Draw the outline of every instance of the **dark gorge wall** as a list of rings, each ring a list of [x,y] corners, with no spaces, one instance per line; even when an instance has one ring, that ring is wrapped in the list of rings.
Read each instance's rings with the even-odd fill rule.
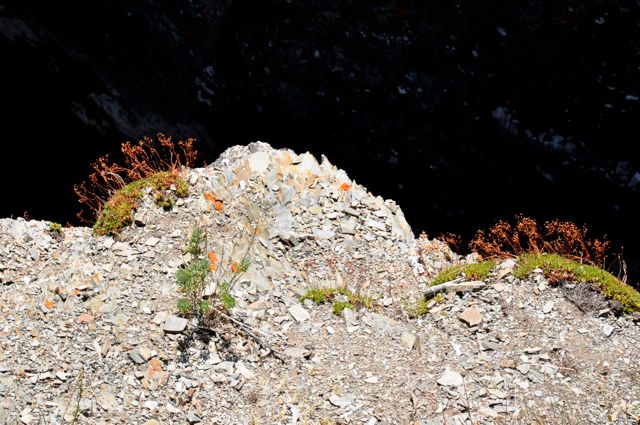
[[[31,217],[72,222],[76,207],[71,187],[89,172],[88,164],[99,154],[116,151],[121,142],[158,132],[199,139],[204,158],[210,162],[227,146],[261,140],[276,146],[322,153],[373,192],[398,201],[415,231],[452,232],[471,236],[474,230],[522,211],[541,220],[555,217],[582,223],[624,245],[632,263],[640,256],[638,237],[640,162],[632,153],[640,125],[640,7],[637,2],[597,1],[353,1],[154,1],[32,2],[1,0],[0,5],[0,90],[3,102],[1,176],[6,185],[0,205],[0,216],[21,215],[26,209]]]

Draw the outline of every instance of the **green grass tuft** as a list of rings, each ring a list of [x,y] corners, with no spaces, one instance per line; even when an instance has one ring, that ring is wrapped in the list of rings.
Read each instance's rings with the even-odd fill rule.
[[[438,274],[431,283],[432,286],[447,282],[455,279],[464,274],[467,278],[475,280],[484,280],[495,266],[495,262],[491,260],[487,260],[479,263],[469,264],[465,264],[454,266]]]
[[[341,301],[337,301],[333,303],[332,308],[333,313],[337,315],[341,314],[344,309],[347,308],[354,310],[355,310],[355,306],[349,302]]]
[[[333,304],[333,309],[334,313],[339,314],[345,308],[350,308],[355,309],[360,306],[362,306],[368,309],[372,308],[374,300],[372,298],[361,295],[344,288],[319,288],[310,290],[300,298],[300,302],[304,302],[307,298],[317,304],[321,304],[331,302],[339,295],[346,297],[347,301],[335,301]],[[335,312],[339,309],[338,313]]]

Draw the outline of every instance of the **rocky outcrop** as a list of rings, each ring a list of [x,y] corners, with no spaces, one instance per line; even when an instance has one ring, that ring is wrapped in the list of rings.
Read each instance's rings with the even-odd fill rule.
[[[135,222],[116,237],[96,236],[86,227],[65,227],[59,237],[44,221],[0,219],[0,379],[0,423],[21,424],[80,422],[154,425],[159,423],[378,424],[417,423],[425,425],[488,423],[534,418],[550,422],[633,424],[640,415],[639,357],[635,355],[640,338],[637,317],[618,314],[601,303],[574,304],[579,297],[566,297],[567,288],[554,287],[537,271],[521,281],[510,274],[515,262],[503,262],[475,292],[452,292],[428,303],[429,312],[421,318],[412,317],[413,305],[437,271],[464,260],[437,241],[415,239],[398,205],[375,195],[325,159],[257,143],[229,148],[211,166],[186,171],[191,195],[177,201],[172,211],[158,207],[150,193],[141,199]],[[190,259],[185,253],[188,238],[195,225],[207,228],[209,248],[227,262],[248,252],[251,264],[232,289],[237,304],[228,313],[236,322],[219,317],[208,322],[178,317],[175,272]],[[347,309],[334,316],[330,307],[299,298],[313,288],[345,288],[373,298],[372,308]],[[274,356],[247,333],[247,329],[279,353]],[[257,224],[256,238],[248,237]]]

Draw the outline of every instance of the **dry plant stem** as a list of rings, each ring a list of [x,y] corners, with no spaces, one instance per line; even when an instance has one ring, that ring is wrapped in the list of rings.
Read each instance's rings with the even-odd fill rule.
[[[83,393],[83,389],[84,371],[81,371],[79,375],[78,374],[78,379],[75,391],[76,393],[76,404],[71,423],[73,425],[77,424],[80,411],[80,403]],[[72,401],[72,396],[68,402],[63,413],[62,418],[63,422],[66,415],[70,405]]]
[[[471,407],[469,399],[467,390],[466,385],[465,379],[463,377],[463,385],[465,396],[467,407],[467,412],[470,420],[473,425],[474,422],[471,413]]]
[[[241,321],[236,319],[220,310],[221,309],[214,308],[215,313],[223,317],[231,322],[237,326],[240,330],[253,339],[263,348],[275,357],[284,363],[285,359],[284,354],[274,349],[271,345],[267,343],[257,335],[256,336],[255,330]],[[199,329],[205,330],[210,332],[214,332],[214,330],[203,326],[199,326]]]

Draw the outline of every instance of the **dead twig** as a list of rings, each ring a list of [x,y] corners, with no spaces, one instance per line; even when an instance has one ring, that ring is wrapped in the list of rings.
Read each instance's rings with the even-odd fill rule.
[[[277,350],[273,348],[270,344],[266,342],[255,333],[259,332],[243,322],[227,314],[218,308],[214,308],[215,313],[218,314],[233,323],[240,330],[248,336],[256,341],[262,348],[266,350],[276,358],[284,363],[285,359],[284,354]],[[215,330],[204,326],[200,326],[197,328],[210,332],[215,332]]]
[[[459,278],[454,280],[430,287],[425,292],[425,296],[430,297],[439,292],[447,291],[448,292],[460,292],[477,290],[482,288],[486,286],[485,282],[478,281],[464,282],[464,278]]]

